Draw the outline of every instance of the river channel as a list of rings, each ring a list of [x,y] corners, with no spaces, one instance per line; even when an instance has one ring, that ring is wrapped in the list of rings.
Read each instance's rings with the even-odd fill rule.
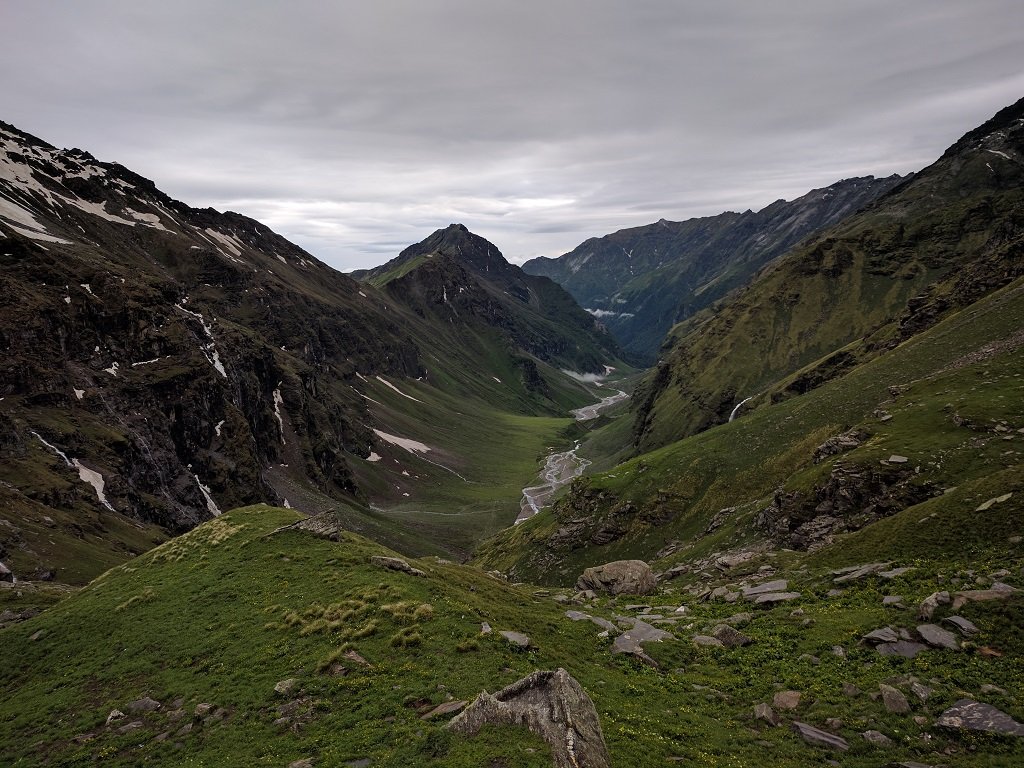
[[[572,449],[553,453],[548,456],[539,477],[540,483],[523,489],[520,512],[515,522],[517,524],[537,514],[540,510],[549,505],[556,492],[576,478],[582,475],[590,461],[577,455],[580,444],[577,440]],[[601,411],[629,397],[629,395],[621,390],[595,403],[572,411],[577,421],[586,421],[596,418]]]

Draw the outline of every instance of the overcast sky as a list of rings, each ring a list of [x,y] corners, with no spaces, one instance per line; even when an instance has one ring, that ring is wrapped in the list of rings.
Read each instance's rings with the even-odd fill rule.
[[[84,148],[103,160],[120,161],[184,202],[252,215],[341,270],[376,265],[440,227],[458,221],[494,242],[512,262],[564,253],[586,239],[625,227],[762,206],[850,176],[919,170],[965,132],[1024,95],[1024,1],[1015,0],[717,0],[708,3],[677,0],[417,0],[238,2],[225,0],[39,1],[0,0],[5,42],[0,47],[0,118],[59,146]]]

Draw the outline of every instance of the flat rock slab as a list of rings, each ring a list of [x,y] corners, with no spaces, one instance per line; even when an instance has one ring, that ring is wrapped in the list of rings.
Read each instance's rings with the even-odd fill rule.
[[[650,663],[654,662],[643,652],[642,644],[649,642],[660,642],[664,640],[675,639],[673,634],[635,618],[625,619],[621,617],[616,618],[631,622],[633,626],[614,639],[612,649],[613,653],[622,653],[635,655]]]
[[[595,617],[583,612],[572,610],[568,610],[565,615],[573,621],[590,621],[602,629],[607,631],[612,634],[618,634],[619,630],[612,622],[600,617]]]
[[[722,641],[715,637],[703,635],[697,635],[692,638],[692,642],[699,647],[724,647]]]
[[[1007,599],[1019,591],[1012,586],[999,582],[995,582],[989,589],[981,590],[972,590],[956,592],[953,598],[952,610],[959,610],[962,606],[968,602],[977,602],[994,600],[999,599]]]
[[[1024,724],[1019,723],[1008,715],[990,705],[968,699],[961,699],[948,709],[936,720],[935,725],[955,729],[983,731],[1020,737],[1024,737]]]
[[[743,597],[748,599],[761,594],[776,592],[785,592],[788,588],[788,580],[774,580],[752,586],[743,588],[742,593]]]
[[[859,566],[846,573],[837,576],[833,581],[837,584],[849,583],[886,570],[891,566],[892,562],[882,562],[880,563],[872,563]]]
[[[883,656],[893,656],[897,655],[905,658],[912,659],[919,653],[926,650],[930,647],[922,643],[904,640],[900,640],[890,643],[881,643],[876,646],[876,650]]]
[[[955,635],[951,632],[933,624],[926,624],[917,626],[917,632],[926,643],[934,647],[955,650],[959,649],[959,643]]]
[[[801,593],[797,592],[773,592],[758,595],[754,599],[754,605],[772,605],[783,602],[791,601],[801,597]]]
[[[515,631],[502,630],[498,633],[510,644],[516,647],[523,648],[528,648],[531,644],[530,638],[526,634]]]
[[[878,572],[878,576],[887,580],[891,580],[903,575],[914,570],[914,567],[898,567],[893,569]]]
[[[126,711],[131,713],[150,712],[161,709],[162,705],[161,703],[149,697],[145,697],[131,702],[126,706]]]
[[[792,722],[792,729],[803,738],[805,742],[818,746],[823,746],[842,751],[847,751],[849,747],[848,743],[840,737],[817,728],[808,724],[799,722]]]
[[[951,616],[944,619],[944,621],[954,626],[965,636],[972,636],[980,632],[977,626],[967,619],[959,616]]]
[[[897,642],[900,638],[896,631],[890,627],[884,627],[865,634],[862,639],[867,642],[874,644],[883,643],[892,643]]]
[[[429,720],[437,717],[455,713],[460,711],[466,707],[469,702],[461,700],[454,700],[440,704],[421,716],[421,720]]]

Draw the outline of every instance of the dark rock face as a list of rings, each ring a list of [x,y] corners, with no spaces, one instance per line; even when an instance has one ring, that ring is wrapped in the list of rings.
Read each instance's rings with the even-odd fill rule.
[[[651,360],[670,327],[713,303],[749,279],[757,270],[807,236],[848,216],[900,182],[899,176],[884,179],[864,178],[848,179],[790,201],[779,200],[758,212],[731,213],[680,222],[663,221],[588,240],[558,259],[536,258],[522,266],[530,274],[547,276],[559,283],[606,325],[627,350]]]
[[[625,561],[617,561],[586,569],[577,581],[577,589],[608,593],[613,595],[624,594],[646,595],[655,591],[657,582],[652,570],[646,562],[638,560],[629,560]]]
[[[163,194],[150,182],[117,165],[99,162],[83,154],[58,150],[4,125],[0,127],[0,152],[12,170],[0,183],[8,207],[0,218],[0,290],[6,298],[0,316],[0,397],[4,397],[0,446],[0,502],[23,514],[59,509],[77,515],[83,534],[105,535],[101,515],[118,514],[181,532],[227,508],[263,501],[282,502],[265,473],[267,466],[287,464],[293,473],[326,494],[349,498],[357,492],[348,464],[366,453],[374,438],[365,426],[365,404],[356,391],[337,382],[357,381],[355,374],[421,375],[418,347],[380,302],[360,295],[358,284],[255,221],[236,214],[194,209]],[[75,460],[95,474],[85,483]]]
[[[831,542],[836,533],[856,530],[929,498],[935,492],[926,484],[914,483],[914,471],[889,467],[879,468],[848,465],[837,462],[826,480],[815,487],[811,493],[777,491],[771,505],[757,514],[755,524],[782,544],[795,549],[813,551]],[[834,449],[829,442],[815,451],[815,458]]]
[[[576,680],[563,669],[552,671],[537,671],[492,695],[485,691],[466,709],[450,721],[447,727],[458,735],[473,736],[485,725],[514,725],[526,728],[551,745],[554,768],[610,768],[610,758],[605,745],[597,712],[589,697]]]

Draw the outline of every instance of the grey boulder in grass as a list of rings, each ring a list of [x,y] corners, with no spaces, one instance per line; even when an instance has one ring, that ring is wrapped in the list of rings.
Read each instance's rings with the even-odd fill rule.
[[[644,595],[653,593],[657,585],[656,577],[648,564],[640,560],[623,560],[585,569],[577,582],[577,589],[608,593],[613,595],[626,594]]]

